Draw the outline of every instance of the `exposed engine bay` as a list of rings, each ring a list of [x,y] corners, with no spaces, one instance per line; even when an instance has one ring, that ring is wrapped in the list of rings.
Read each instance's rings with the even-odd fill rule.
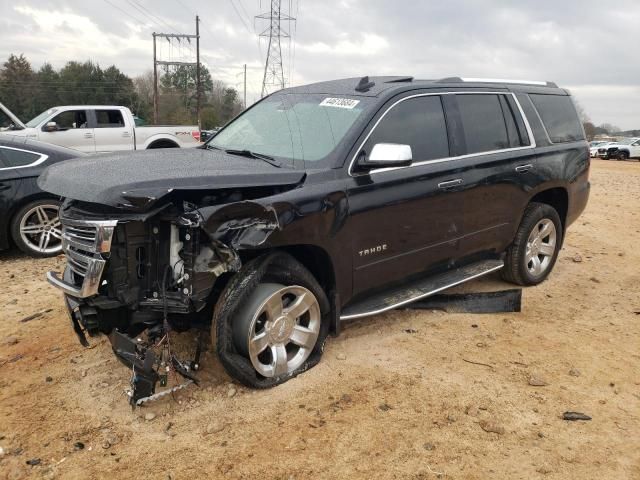
[[[132,368],[130,403],[135,406],[197,382],[194,372],[198,370],[203,346],[210,329],[212,311],[225,280],[224,274],[239,271],[243,263],[242,249],[260,247],[271,233],[280,227],[275,209],[241,198],[265,195],[264,187],[247,191],[219,191],[214,195],[198,198],[198,205],[183,197],[181,202],[170,202],[145,213],[130,213],[75,201],[66,201],[61,212],[64,248],[67,258],[67,267],[61,279],[54,273],[49,274],[66,293],[65,297],[76,332],[82,344],[88,346],[87,336],[108,335],[115,354]],[[198,334],[193,356],[190,360],[179,359],[171,349],[171,332],[180,332],[196,328]],[[156,385],[167,386],[170,372],[179,373],[186,382],[156,394]],[[251,259],[251,253],[245,253],[244,260]],[[270,194],[277,188],[269,188]]]

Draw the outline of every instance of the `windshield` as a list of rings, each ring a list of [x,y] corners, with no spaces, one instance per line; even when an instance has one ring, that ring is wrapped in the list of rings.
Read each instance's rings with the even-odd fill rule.
[[[371,100],[363,97],[358,99],[320,94],[294,94],[280,93],[267,98],[244,113],[215,136],[207,145],[226,150],[245,150],[290,161],[317,162],[327,157],[341,141]]]
[[[637,138],[623,138],[625,139],[621,139],[617,142],[616,143],[623,145],[629,145],[633,143],[639,139]]]
[[[50,109],[44,112],[43,112],[25,124],[26,126],[30,128],[34,128],[38,126],[45,118],[54,113],[58,110],[54,109]]]

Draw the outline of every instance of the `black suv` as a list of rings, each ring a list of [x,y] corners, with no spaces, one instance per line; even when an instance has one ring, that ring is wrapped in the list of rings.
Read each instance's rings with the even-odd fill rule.
[[[61,215],[67,267],[63,274],[48,273],[49,281],[64,292],[76,332],[86,344],[84,332],[109,334],[116,354],[134,366],[132,404],[151,397],[158,379],[164,386],[168,366],[193,380],[202,341],[191,366],[170,352],[168,332],[196,327],[211,332],[218,356],[230,375],[250,387],[268,387],[281,383],[318,363],[328,333],[338,334],[341,321],[380,313],[499,269],[505,279],[520,285],[536,285],[552,271],[567,228],[585,208],[589,192],[589,148],[570,95],[552,83],[469,79],[415,80],[410,77],[366,77],[320,83],[278,91],[246,110],[200,149],[149,151],[66,162],[49,168],[39,180],[42,188],[66,198]]]

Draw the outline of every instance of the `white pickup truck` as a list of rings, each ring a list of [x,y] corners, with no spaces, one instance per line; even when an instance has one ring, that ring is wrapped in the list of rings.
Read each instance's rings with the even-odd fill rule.
[[[128,108],[120,106],[81,105],[77,106],[58,106],[51,108],[24,124],[8,109],[0,103],[0,108],[11,121],[11,125],[7,128],[13,136],[22,136],[88,153],[97,153],[128,150],[136,150],[156,148],[178,148],[195,147],[200,145],[200,132],[198,126],[150,126],[136,127],[132,113]]]

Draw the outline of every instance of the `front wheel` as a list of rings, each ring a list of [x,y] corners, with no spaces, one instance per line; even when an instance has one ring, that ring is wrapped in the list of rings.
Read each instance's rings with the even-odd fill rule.
[[[558,213],[554,208],[547,204],[532,202],[527,206],[513,243],[506,252],[505,265],[502,271],[502,275],[505,280],[524,286],[537,285],[547,278],[554,266],[562,243],[562,225]]]
[[[310,272],[292,257],[285,253],[278,252],[253,259],[247,263],[229,282],[221,294],[214,310],[214,344],[221,362],[230,376],[247,386],[255,388],[267,388],[280,384],[314,366],[320,360],[328,330],[329,303],[324,291]]]
[[[629,154],[627,152],[623,151],[621,152],[619,152],[617,156],[618,160],[623,160],[623,161],[628,159],[629,158]]]

